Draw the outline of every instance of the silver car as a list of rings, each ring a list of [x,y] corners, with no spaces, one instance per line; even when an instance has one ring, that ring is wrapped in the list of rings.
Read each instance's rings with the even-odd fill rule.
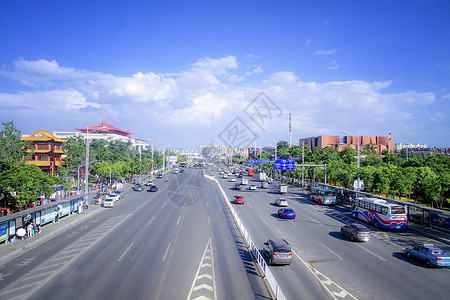
[[[264,243],[263,253],[267,258],[270,265],[275,264],[291,264],[292,258],[292,251],[290,246],[288,242],[284,239],[270,239]]]
[[[352,224],[345,225],[341,227],[341,235],[350,238],[351,241],[369,241],[371,238],[371,234],[369,229],[365,226],[358,223],[350,223]]]
[[[288,205],[288,203],[286,199],[284,198],[277,198],[275,201],[275,205],[282,207],[287,207]]]

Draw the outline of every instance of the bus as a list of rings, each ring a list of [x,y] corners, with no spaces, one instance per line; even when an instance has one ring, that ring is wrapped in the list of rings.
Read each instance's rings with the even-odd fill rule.
[[[324,187],[311,187],[310,192],[311,190],[311,200],[321,204],[336,204],[336,193],[334,190],[328,189]]]
[[[407,211],[406,206],[387,202],[386,200],[363,197],[353,199],[352,212],[352,216],[356,219],[362,220],[372,224],[377,228],[398,229],[407,229]]]

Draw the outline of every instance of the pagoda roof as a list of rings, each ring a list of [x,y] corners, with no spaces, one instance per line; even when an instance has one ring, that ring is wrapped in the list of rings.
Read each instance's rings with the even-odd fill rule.
[[[76,128],[74,129],[84,133],[90,132],[88,133],[114,133],[120,135],[125,136],[130,138],[132,134],[127,130],[128,131],[121,130],[105,122],[103,122],[99,125],[97,125],[85,128]]]
[[[60,142],[62,143],[67,141],[67,140],[59,138],[56,137],[49,132],[44,130],[39,130],[34,133],[28,136],[20,138],[25,141],[50,141],[52,140],[56,142]]]

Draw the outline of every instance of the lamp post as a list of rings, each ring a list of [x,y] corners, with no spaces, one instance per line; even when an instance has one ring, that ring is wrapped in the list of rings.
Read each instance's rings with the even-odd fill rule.
[[[85,163],[86,161],[85,168],[85,197],[86,195],[85,201],[85,205],[88,205],[88,198],[89,192],[88,183],[89,159],[89,142],[90,144],[88,133],[89,135],[89,127],[87,127],[86,130],[86,154]],[[106,128],[106,126],[103,126],[91,131],[91,133],[102,129]]]
[[[360,187],[360,176],[359,172],[360,164],[360,133],[358,130],[357,141],[357,166],[358,170],[357,171],[357,191],[359,191]],[[355,135],[351,133],[346,131],[340,131],[343,133],[348,134],[353,136]]]
[[[389,132],[388,135],[388,155],[390,152],[390,144],[391,136],[391,132]]]

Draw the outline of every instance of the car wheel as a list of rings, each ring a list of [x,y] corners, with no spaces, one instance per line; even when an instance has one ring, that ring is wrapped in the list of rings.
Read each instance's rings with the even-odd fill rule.
[[[425,260],[425,263],[427,267],[431,267],[432,266],[430,260],[426,259],[428,260]]]
[[[343,237],[344,235],[344,230],[342,229],[341,228],[340,232]]]
[[[410,252],[406,252],[406,256],[407,258],[411,258],[411,256]]]
[[[353,233],[350,237],[351,242],[352,241],[356,241],[355,240]]]
[[[359,214],[356,212],[354,216],[355,219],[359,219]]]
[[[273,258],[272,256],[269,260],[269,264],[272,265],[273,263]]]

